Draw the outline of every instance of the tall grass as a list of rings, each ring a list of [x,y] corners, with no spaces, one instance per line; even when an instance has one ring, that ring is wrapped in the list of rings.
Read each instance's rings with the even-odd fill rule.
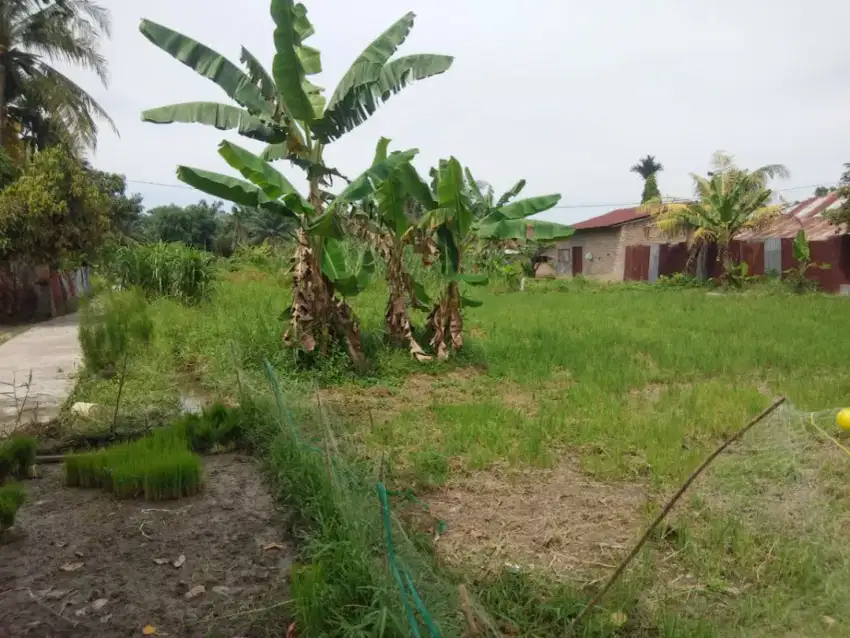
[[[122,289],[139,287],[150,297],[166,296],[184,303],[196,303],[208,296],[215,281],[215,272],[214,257],[210,253],[178,243],[139,244],[118,247],[104,259],[104,269],[108,280]]]
[[[25,478],[35,461],[37,449],[37,440],[32,437],[16,435],[0,442],[0,484],[9,476],[20,478]]]
[[[17,511],[26,499],[26,493],[23,487],[18,484],[5,484],[0,487],[0,533],[14,524]]]

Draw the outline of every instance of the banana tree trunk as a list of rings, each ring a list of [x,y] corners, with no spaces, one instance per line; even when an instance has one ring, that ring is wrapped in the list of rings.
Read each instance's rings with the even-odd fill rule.
[[[438,303],[434,308],[428,318],[428,324],[433,333],[430,343],[437,354],[438,359],[447,359],[449,355],[449,341],[453,351],[457,352],[463,345],[462,331],[463,327],[459,288],[457,282],[450,282],[443,293]]]
[[[284,335],[284,343],[289,346],[297,346],[307,352],[317,352],[323,356],[328,354],[331,340],[335,339],[344,344],[355,367],[363,370],[366,360],[360,337],[359,323],[346,302],[335,297],[333,284],[322,272],[305,232],[300,228],[297,234],[298,244],[296,249],[292,283],[293,294],[289,326]]]
[[[408,299],[413,289],[412,277],[404,271],[403,256],[403,249],[398,246],[393,246],[388,249],[387,260],[387,279],[389,290],[389,295],[385,317],[386,328],[390,341],[397,345],[403,345],[407,347],[412,357],[419,361],[431,360],[413,336],[412,326],[408,312]]]
[[[4,137],[7,117],[7,110],[5,89],[6,79],[6,70],[5,65],[6,47],[1,45],[0,46],[0,147],[1,149],[6,141]]]

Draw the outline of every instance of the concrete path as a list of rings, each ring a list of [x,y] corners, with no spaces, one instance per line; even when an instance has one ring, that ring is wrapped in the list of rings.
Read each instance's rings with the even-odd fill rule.
[[[71,375],[75,373],[80,364],[81,354],[77,333],[77,316],[73,314],[60,317],[38,324],[0,345],[0,435],[6,434],[14,427],[23,397],[27,394],[26,384],[31,370],[32,378],[28,396],[22,415],[21,422],[26,423],[36,420],[43,422],[55,417],[74,385]],[[11,387],[13,383],[17,386],[15,398]]]

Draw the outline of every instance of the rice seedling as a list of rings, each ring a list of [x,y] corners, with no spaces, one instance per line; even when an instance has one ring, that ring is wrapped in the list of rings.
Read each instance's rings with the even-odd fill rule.
[[[24,478],[28,475],[29,469],[35,461],[37,446],[36,438],[24,436],[14,436],[0,443],[0,483],[8,476]]]
[[[172,499],[193,495],[199,491],[202,483],[202,467],[200,458],[190,451],[184,432],[177,428],[170,427],[156,430],[145,438],[135,442],[119,444],[100,451],[71,455],[64,461],[66,482],[69,487],[93,488],[99,487],[122,499],[142,497],[152,501]]]
[[[26,501],[26,493],[23,487],[17,484],[7,484],[0,487],[0,531],[4,530],[10,527],[14,524],[16,514],[21,505]]]

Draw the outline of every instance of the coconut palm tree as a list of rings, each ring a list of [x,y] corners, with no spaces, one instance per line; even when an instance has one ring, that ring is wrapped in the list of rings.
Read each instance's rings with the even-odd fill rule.
[[[315,32],[304,5],[290,0],[271,0],[270,10],[275,26],[274,36],[275,54],[270,74],[244,46],[241,57],[245,71],[205,45],[161,25],[143,19],[139,30],[154,44],[220,87],[240,106],[210,102],[194,102],[165,106],[143,112],[143,120],[161,124],[177,122],[198,123],[236,132],[269,144],[259,156],[226,141],[218,150],[226,162],[249,181],[185,166],[178,167],[178,179],[205,192],[245,206],[267,209],[295,220],[297,243],[293,271],[293,298],[285,341],[306,351],[328,352],[329,337],[343,342],[356,365],[365,362],[359,335],[359,326],[345,300],[334,296],[357,294],[373,264],[370,254],[359,271],[347,267],[341,242],[343,230],[340,217],[351,205],[369,195],[394,166],[408,161],[418,152],[414,149],[386,157],[352,181],[324,162],[325,147],[366,120],[383,103],[410,83],[445,72],[454,60],[449,55],[421,54],[393,57],[413,27],[414,13],[403,15],[367,47],[344,74],[329,100],[323,96],[324,89],[307,79],[322,70],[320,51],[304,43]],[[269,162],[285,159],[305,171],[309,188],[305,199]],[[336,197],[325,190],[336,176],[350,182]]]
[[[767,186],[770,180],[776,178],[788,178],[789,172],[783,165],[775,164],[763,166],[754,170],[741,169],[735,165],[731,156],[718,150],[712,159],[713,169],[707,177],[692,173],[695,190],[695,201],[680,203],[663,203],[658,197],[644,206],[655,218],[655,224],[662,231],[670,234],[687,233],[691,247],[697,249],[708,243],[715,243],[718,248],[718,262],[722,265],[725,279],[729,277],[734,266],[729,251],[730,242],[741,230],[761,228],[782,212],[782,203],[772,203],[773,191]]]
[[[655,157],[651,155],[646,155],[630,168],[630,171],[638,174],[644,179],[644,187],[641,200],[641,203],[645,203],[659,196],[660,192],[657,183],[657,173],[663,170],[663,165],[655,160]]]
[[[17,130],[27,129],[27,122],[49,120],[60,137],[64,136],[85,146],[95,147],[98,128],[96,119],[104,119],[114,128],[114,123],[96,100],[72,80],[52,66],[52,62],[61,61],[93,71],[106,85],[108,66],[99,49],[100,38],[110,36],[110,12],[93,0],[3,0],[0,4],[0,144],[6,143],[15,127],[6,121],[10,117],[22,118]]]

